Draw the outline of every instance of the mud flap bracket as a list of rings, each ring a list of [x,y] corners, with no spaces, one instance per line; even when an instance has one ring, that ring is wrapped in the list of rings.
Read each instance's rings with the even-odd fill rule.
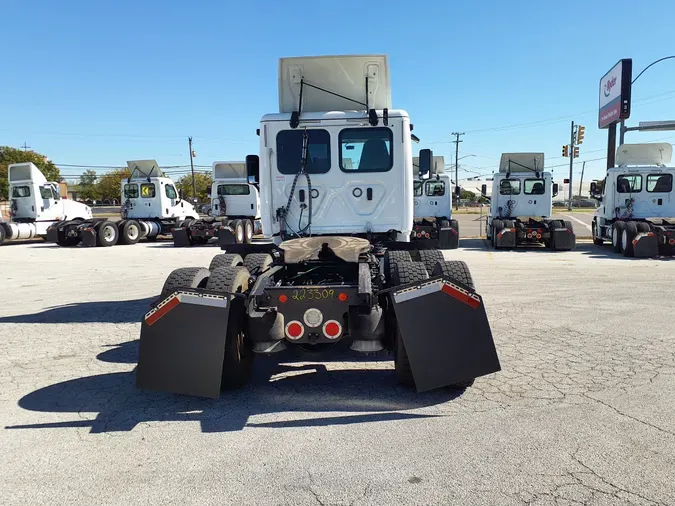
[[[390,294],[400,333],[407,352],[412,372],[418,392],[461,383],[501,370],[491,331],[481,296],[450,278],[441,276],[421,282],[402,286]]]
[[[633,244],[634,256],[638,258],[642,258],[657,257],[659,254],[658,244],[656,235],[652,232],[645,233],[639,233],[633,240]]]
[[[145,315],[142,322],[136,382],[136,388],[202,397],[219,398],[229,312],[229,303],[228,296],[207,293],[203,291],[182,289],[175,292],[158,303]]]
[[[552,233],[553,237],[553,243],[555,250],[562,251],[567,251],[572,250],[575,246],[576,238],[574,233],[564,226],[563,228],[557,228],[553,229]]]
[[[180,227],[178,228],[173,228],[171,232],[173,237],[174,247],[188,247],[192,245],[188,232],[187,227]]]

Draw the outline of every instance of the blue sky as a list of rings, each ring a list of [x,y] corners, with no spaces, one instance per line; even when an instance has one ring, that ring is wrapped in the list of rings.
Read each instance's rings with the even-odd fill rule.
[[[578,2],[524,1],[424,2],[306,1],[302,0],[233,2],[204,0],[190,3],[167,0],[68,1],[0,0],[3,19],[0,41],[4,73],[0,85],[0,143],[18,147],[25,142],[59,164],[121,166],[129,159],[155,158],[163,165],[189,165],[187,137],[193,135],[198,165],[210,165],[215,160],[241,160],[258,149],[255,133],[261,115],[277,111],[277,63],[278,57],[329,54],[387,53],[391,68],[393,107],[408,110],[422,143],[415,148],[430,147],[449,162],[455,146],[450,143],[452,131],[466,132],[459,155],[476,154],[461,161],[466,169],[488,174],[498,163],[500,153],[510,151],[545,151],[548,166],[565,164],[560,147],[569,140],[570,119],[587,126],[579,161],[605,157],[607,131],[597,129],[598,83],[601,76],[621,58],[633,57],[634,75],[654,59],[675,53],[670,27],[675,16],[675,2],[654,0],[637,3],[623,0]],[[631,122],[675,118],[675,63],[674,59],[653,67],[634,85]],[[675,140],[675,131],[655,134],[628,133],[627,141]],[[589,161],[585,177],[602,177],[605,161]],[[61,167],[64,176],[76,176],[84,169]],[[563,178],[566,167],[553,167],[555,176]],[[496,128],[539,122],[529,127]]]

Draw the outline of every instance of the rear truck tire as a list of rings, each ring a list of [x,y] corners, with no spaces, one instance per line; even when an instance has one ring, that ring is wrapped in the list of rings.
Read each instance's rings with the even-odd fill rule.
[[[262,273],[268,269],[272,265],[273,261],[272,256],[266,253],[251,253],[246,255],[243,262],[244,267],[246,267],[250,274],[254,275],[258,275]]]
[[[391,285],[394,275],[395,269],[395,265],[399,263],[412,262],[412,259],[409,252],[405,251],[387,250],[384,257],[384,270],[386,281]]]
[[[454,229],[457,233],[458,237],[459,235],[459,224],[457,220],[453,219],[451,220],[450,221],[449,226]]]
[[[563,222],[565,227],[566,228],[572,232],[574,231],[573,225],[571,221],[567,220],[566,220]]]
[[[141,228],[139,223],[135,220],[125,220],[118,226],[119,234],[119,243],[125,245],[132,245],[138,243],[140,239],[141,233]]]
[[[97,228],[95,229],[96,233],[96,246],[108,247],[113,246],[118,242],[119,236],[119,232],[116,223],[106,220],[100,223],[99,223]]]
[[[233,254],[223,253],[215,256],[211,261],[209,268],[210,271],[214,271],[218,268],[229,267],[234,267],[243,265],[244,261],[240,254]]]
[[[396,263],[395,266],[393,278],[393,286],[398,286],[419,281],[429,279],[429,274],[423,262],[418,262],[412,261],[408,262]]]
[[[646,222],[636,222],[638,232],[641,233],[648,233],[652,231],[650,224]]]
[[[598,246],[602,246],[604,242],[601,236],[598,235],[597,224],[597,220],[593,220],[592,223],[591,227],[593,244]]]
[[[497,239],[498,233],[505,227],[503,221],[495,218],[492,222],[492,245],[494,249],[499,249]]]
[[[254,229],[253,224],[251,220],[245,219],[247,220],[243,220],[244,226],[244,242],[247,244],[251,243],[254,233],[253,235]]]
[[[175,291],[182,288],[204,288],[209,278],[210,272],[208,269],[196,267],[186,267],[176,269],[170,273],[165,282],[161,292],[161,298],[164,299],[170,295]]]
[[[438,250],[419,250],[419,254],[420,260],[425,266],[428,273],[431,273],[439,262],[444,262],[445,260],[442,251]]]
[[[242,298],[231,297],[227,332],[226,337],[225,348],[221,386],[221,390],[238,388],[244,386],[251,377],[253,365],[253,355],[252,346],[245,332],[245,322],[246,318],[245,305]],[[249,273],[245,267],[241,266],[218,267],[213,271],[207,281],[205,289],[223,293],[242,293],[248,289]]]
[[[245,237],[244,225],[242,220],[233,220],[230,224],[234,234],[236,244],[240,244],[244,243]]]
[[[632,242],[638,233],[637,223],[630,221],[625,224],[622,232],[621,243],[623,254],[626,257],[634,257],[634,247]]]
[[[625,224],[624,222],[615,222],[612,227],[612,243],[613,251],[617,253],[622,253],[622,235]]]
[[[451,223],[449,220],[443,219],[439,222],[440,227],[446,228],[451,227]]]
[[[4,224],[0,223],[0,244],[1,246],[4,242],[7,236],[7,233],[5,229]]]
[[[474,283],[468,266],[464,261],[455,261],[447,261],[439,262],[434,268],[431,275],[432,277],[442,275],[446,276],[463,284],[472,289],[475,289]]]

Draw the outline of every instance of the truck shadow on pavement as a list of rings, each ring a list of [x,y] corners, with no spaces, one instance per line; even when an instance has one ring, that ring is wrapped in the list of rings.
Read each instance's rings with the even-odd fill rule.
[[[10,426],[5,429],[75,428],[90,427],[90,433],[132,431],[139,423],[187,421],[200,422],[202,432],[224,432],[241,430],[245,427],[270,428],[311,427],[435,417],[440,415],[401,412],[445,403],[456,398],[464,392],[458,389],[442,389],[421,394],[398,385],[392,369],[373,368],[373,362],[364,360],[363,367],[351,361],[348,369],[333,369],[329,363],[307,362],[297,363],[279,362],[273,357],[259,357],[251,381],[244,389],[223,392],[218,400],[137,390],[135,371],[113,373],[79,378],[44,387],[21,398],[17,404],[25,410],[46,413],[73,413],[73,420]],[[119,356],[106,356],[125,362],[135,356],[136,341],[121,344]],[[263,418],[249,424],[249,417],[262,414]],[[86,413],[97,413],[92,420],[82,420]]]
[[[141,321],[145,313],[150,310],[150,305],[157,297],[122,301],[108,301],[76,303],[50,307],[38,313],[8,316],[0,317],[0,323],[43,323],[47,324],[62,323],[137,323]]]
[[[637,261],[653,260],[664,261],[668,261],[673,260],[673,257],[663,256],[648,258],[642,258],[626,257],[621,253],[614,252],[612,248],[611,244],[595,245],[591,242],[588,243],[578,244],[576,250],[592,258],[611,258],[616,260]]]

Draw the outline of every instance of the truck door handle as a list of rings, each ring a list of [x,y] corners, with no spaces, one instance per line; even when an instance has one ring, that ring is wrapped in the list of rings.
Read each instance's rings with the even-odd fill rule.
[[[299,198],[300,202],[305,202],[305,190],[301,190],[303,189],[299,190]]]
[[[254,205],[252,204],[250,204],[251,209],[253,210],[254,209]]]
[[[373,195],[373,191],[372,188],[367,188],[366,192],[367,196],[367,200],[372,200]]]

